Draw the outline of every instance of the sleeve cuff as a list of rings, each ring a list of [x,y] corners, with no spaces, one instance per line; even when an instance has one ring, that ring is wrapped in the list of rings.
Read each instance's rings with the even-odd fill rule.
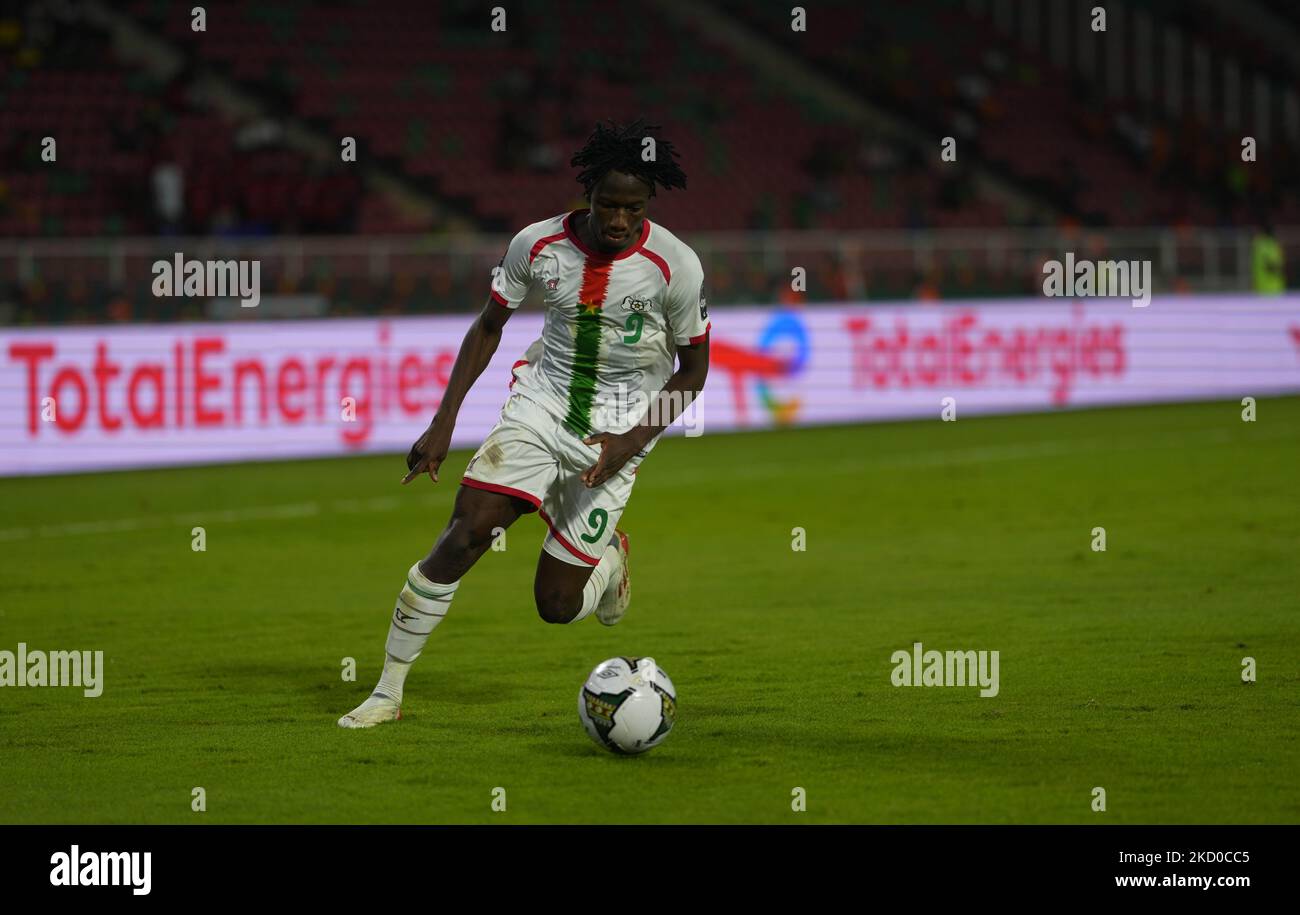
[[[701,334],[689,338],[686,345],[694,345],[706,339],[709,335],[711,327],[711,322],[708,322],[704,330]]]

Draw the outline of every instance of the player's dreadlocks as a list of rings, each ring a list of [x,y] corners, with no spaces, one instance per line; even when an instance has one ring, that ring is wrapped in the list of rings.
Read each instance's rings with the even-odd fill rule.
[[[655,196],[656,185],[668,189],[686,186],[686,175],[674,160],[678,153],[671,142],[658,136],[659,125],[646,125],[642,118],[622,126],[612,120],[606,125],[598,123],[585,146],[574,154],[570,165],[585,168],[576,178],[588,194],[609,171],[616,171],[633,175],[647,182],[651,188],[651,197]],[[647,162],[642,157],[642,140],[647,135],[655,138],[655,158]]]

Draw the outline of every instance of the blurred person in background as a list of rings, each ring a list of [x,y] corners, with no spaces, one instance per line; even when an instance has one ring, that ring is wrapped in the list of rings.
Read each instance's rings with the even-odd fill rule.
[[[1285,268],[1282,249],[1275,236],[1270,217],[1264,216],[1258,220],[1257,230],[1252,240],[1252,274],[1254,291],[1259,294],[1274,295],[1283,293],[1286,288]]]

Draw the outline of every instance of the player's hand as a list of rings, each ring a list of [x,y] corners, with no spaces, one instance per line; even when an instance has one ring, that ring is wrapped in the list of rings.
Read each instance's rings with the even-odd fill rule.
[[[589,489],[601,485],[621,470],[628,460],[640,450],[640,445],[628,434],[596,433],[584,439],[586,445],[601,445],[601,453],[595,464],[579,476]]]
[[[438,482],[438,469],[447,456],[452,430],[452,424],[448,422],[441,422],[436,415],[430,425],[414,444],[407,455],[408,472],[401,481],[403,486],[426,471],[433,482]]]

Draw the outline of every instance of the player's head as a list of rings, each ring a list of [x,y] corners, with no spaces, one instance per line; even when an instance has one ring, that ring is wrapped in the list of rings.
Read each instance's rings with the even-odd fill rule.
[[[659,136],[657,125],[647,125],[640,119],[624,126],[612,121],[597,125],[584,147],[574,154],[570,164],[584,169],[576,178],[583,186],[590,207],[592,231],[599,245],[605,250],[620,250],[640,234],[648,200],[655,196],[657,186],[667,189],[686,186],[686,176],[675,160],[677,153],[671,142]],[[646,137],[652,138],[654,143],[645,143]]]

